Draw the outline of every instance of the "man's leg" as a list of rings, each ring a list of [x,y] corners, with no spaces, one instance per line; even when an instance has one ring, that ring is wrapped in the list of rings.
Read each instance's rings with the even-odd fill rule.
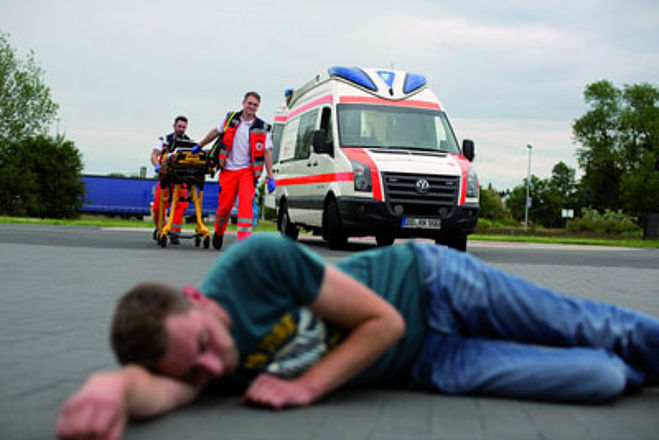
[[[154,224],[157,228],[158,224],[158,211],[160,206],[161,198],[163,199],[163,217],[161,227],[167,222],[167,217],[166,213],[170,206],[170,188],[166,187],[162,187],[160,181],[157,186],[156,193],[154,197],[153,208],[153,214]]]
[[[238,242],[250,237],[252,231],[253,209],[253,202],[255,191],[253,170],[252,172],[251,167],[240,171],[239,182],[239,193],[237,223],[237,234]]]
[[[223,237],[229,222],[231,209],[235,201],[238,189],[238,173],[234,171],[225,171],[220,172],[219,180],[220,190],[218,197],[218,206],[214,228],[215,232],[213,238],[213,247],[218,250],[222,247]]]
[[[183,185],[181,188],[179,195],[179,202],[177,203],[175,208],[172,226],[172,234],[170,240],[172,244],[179,244],[179,240],[178,237],[181,233],[182,229],[184,212],[188,207],[188,202],[184,200],[187,196],[187,191]]]
[[[493,396],[590,403],[600,403],[611,399],[623,392],[627,385],[641,385],[645,375],[629,367],[617,356],[601,348],[572,347],[566,348],[546,347],[501,340],[476,337],[467,337],[431,332],[426,338],[421,355],[412,372],[416,384],[451,394],[480,394]]]
[[[160,204],[161,192],[161,186],[159,181],[157,184],[153,202],[152,207],[152,215],[154,226],[153,239],[157,241],[157,237],[158,221],[159,221],[158,216]]]
[[[478,260],[470,255],[435,246],[419,245],[426,269],[429,298],[429,325],[438,332],[503,339],[532,344],[562,347],[582,346],[602,348],[616,354],[635,369],[655,374],[659,374],[659,319],[617,306],[563,295],[549,289],[505,273]]]

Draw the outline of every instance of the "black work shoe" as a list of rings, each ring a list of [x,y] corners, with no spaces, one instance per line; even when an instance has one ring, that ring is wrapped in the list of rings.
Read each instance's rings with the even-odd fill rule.
[[[152,238],[154,241],[158,241],[158,228],[156,227],[155,226],[152,234]]]
[[[180,243],[178,236],[174,235],[170,236],[170,243],[173,245],[179,245]]]
[[[223,234],[218,234],[216,231],[213,235],[213,239],[212,242],[214,249],[219,250],[221,249],[223,242]]]

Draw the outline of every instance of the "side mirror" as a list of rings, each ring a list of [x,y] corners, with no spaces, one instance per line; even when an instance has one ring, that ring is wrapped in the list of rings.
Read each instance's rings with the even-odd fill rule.
[[[465,158],[472,162],[475,156],[475,148],[473,140],[465,139],[463,141],[462,148],[462,152]]]
[[[326,136],[326,131],[323,129],[318,129],[313,132],[313,136],[312,141],[313,151],[318,154],[327,154],[333,157],[333,148],[332,144],[329,144],[325,142]]]

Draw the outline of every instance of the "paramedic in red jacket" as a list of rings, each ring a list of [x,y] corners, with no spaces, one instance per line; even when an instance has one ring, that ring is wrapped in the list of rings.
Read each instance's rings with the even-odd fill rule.
[[[218,149],[217,159],[220,172],[219,181],[220,189],[218,199],[218,207],[214,228],[213,247],[218,250],[222,247],[223,239],[230,217],[230,212],[238,195],[237,235],[240,242],[251,235],[253,216],[253,200],[257,183],[265,167],[267,175],[267,188],[270,193],[276,188],[272,172],[272,142],[270,134],[271,126],[255,116],[260,104],[260,95],[253,91],[245,93],[241,111],[229,112],[221,125],[212,129],[198,144],[198,149],[219,137],[218,141],[214,147]]]

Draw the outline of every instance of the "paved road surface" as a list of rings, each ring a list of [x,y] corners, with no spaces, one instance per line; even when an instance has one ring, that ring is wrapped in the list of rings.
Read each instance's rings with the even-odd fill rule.
[[[218,252],[196,248],[187,240],[180,247],[157,248],[149,239],[148,231],[122,231],[67,227],[0,225],[0,348],[0,439],[50,439],[59,407],[91,371],[115,367],[109,351],[107,329],[115,299],[138,280],[158,279],[177,284],[199,282]],[[124,438],[131,439],[363,439],[659,439],[659,387],[651,387],[602,406],[563,405],[477,397],[453,397],[396,390],[372,390],[337,393],[309,408],[278,412],[241,407],[234,397],[207,396],[197,403],[161,420],[130,425]],[[578,295],[634,307],[659,317],[659,250],[642,250],[513,244],[471,243],[469,251],[491,263],[520,276]],[[373,247],[367,239],[351,242],[349,251],[330,251],[316,239],[306,238],[302,240],[330,262],[352,252]],[[227,237],[227,247],[235,241],[235,236]]]

